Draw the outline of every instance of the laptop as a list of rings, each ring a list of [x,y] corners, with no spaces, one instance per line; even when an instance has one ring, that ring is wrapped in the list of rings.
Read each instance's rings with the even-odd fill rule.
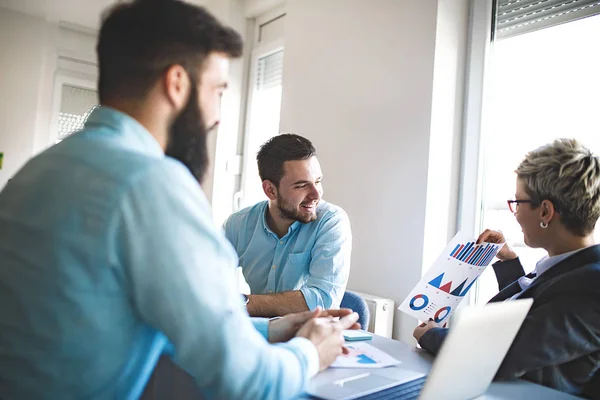
[[[482,394],[487,390],[522,324],[533,302],[531,298],[489,304],[482,307],[473,307],[467,308],[458,313],[456,320],[436,358],[428,375],[414,371],[402,364],[392,367],[371,370],[329,369],[327,373],[312,379],[306,392],[315,398],[330,400],[373,399],[416,399],[429,400],[434,399],[461,400],[474,398]]]

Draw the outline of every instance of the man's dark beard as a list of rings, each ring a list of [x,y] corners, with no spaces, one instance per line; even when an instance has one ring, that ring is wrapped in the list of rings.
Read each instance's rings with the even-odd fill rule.
[[[165,154],[182,162],[189,170],[199,183],[202,183],[209,161],[207,146],[207,138],[208,132],[214,127],[206,128],[204,121],[198,102],[197,85],[192,81],[189,99],[185,107],[180,113],[170,128],[167,146]]]
[[[312,213],[309,218],[300,215],[299,211],[297,209],[293,209],[287,201],[281,197],[281,196],[278,192],[277,197],[277,208],[279,213],[281,217],[291,220],[296,221],[303,223],[309,223],[316,220],[316,215]]]

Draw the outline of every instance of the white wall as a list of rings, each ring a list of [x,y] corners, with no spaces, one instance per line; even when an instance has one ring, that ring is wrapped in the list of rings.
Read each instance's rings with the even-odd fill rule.
[[[0,173],[0,189],[7,181],[27,160],[33,154],[36,132],[49,126],[48,113],[41,108],[48,103],[52,91],[45,84],[48,74],[49,62],[47,58],[47,49],[56,41],[57,29],[53,25],[42,20],[0,8],[0,75],[1,98],[0,103],[0,152],[4,152],[4,165]]]
[[[272,10],[285,4],[285,0],[244,0],[245,11],[246,17],[257,17]]]
[[[392,298],[399,304],[421,277],[425,239],[426,205],[437,206],[427,198],[440,195],[439,187],[428,188],[429,172],[438,167],[430,158],[433,139],[460,134],[460,113],[456,89],[462,82],[457,66],[460,49],[450,47],[466,40],[466,0],[455,1],[459,6],[453,15],[446,7],[453,1],[413,0],[289,0],[286,5],[286,54],[284,68],[281,130],[295,132],[310,138],[316,146],[323,167],[325,198],[343,207],[349,214],[352,224],[354,241],[349,288]],[[394,337],[410,343],[417,320],[395,311]],[[448,226],[455,217],[455,210],[447,213],[441,240],[445,243]],[[436,69],[436,58],[452,67],[448,75]],[[455,30],[453,40],[438,41],[437,34]],[[439,166],[443,170],[456,156],[449,155]],[[442,207],[452,207],[450,192]],[[440,29],[439,16],[449,18]],[[451,107],[451,111],[443,113],[443,106]],[[443,4],[446,8],[438,15],[438,10]],[[447,153],[458,152],[451,147]],[[440,98],[436,104],[434,95]],[[453,173],[449,178],[457,180]]]

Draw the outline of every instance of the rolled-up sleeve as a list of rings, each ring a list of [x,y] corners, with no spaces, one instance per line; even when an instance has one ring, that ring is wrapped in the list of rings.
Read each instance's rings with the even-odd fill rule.
[[[324,219],[311,252],[311,260],[309,268],[309,276],[304,286],[300,289],[306,301],[308,308],[312,310],[319,306],[325,309],[339,307],[347,284],[350,268],[352,241],[351,227],[348,216],[342,209],[338,209],[328,218]]]
[[[251,321],[234,286],[237,258],[231,246],[212,220],[208,203],[197,183],[182,165],[166,158],[144,173],[122,198],[115,224],[121,248],[119,259],[126,273],[133,305],[141,320],[164,333],[174,345],[176,362],[192,375],[206,396],[221,399],[283,399],[296,397],[303,389],[318,363],[316,350],[310,341],[300,338],[275,346],[267,343],[268,321],[261,320]]]

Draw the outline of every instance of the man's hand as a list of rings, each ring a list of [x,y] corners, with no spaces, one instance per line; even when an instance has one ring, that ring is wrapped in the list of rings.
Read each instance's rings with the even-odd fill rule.
[[[312,318],[301,327],[296,336],[308,338],[315,346],[319,355],[319,368],[321,372],[332,364],[338,356],[344,352],[344,340],[342,332],[353,327],[358,319],[358,313],[352,313],[343,317],[338,320],[332,317],[318,318]]]
[[[440,325],[436,323],[432,318],[428,321],[423,323],[416,327],[413,333],[413,335],[417,341],[418,342],[419,342],[421,338],[425,333],[431,329],[440,327]]]
[[[495,231],[487,229],[482,233],[481,233],[477,240],[477,245],[483,242],[494,243],[506,243],[499,252],[496,256],[500,261],[504,261],[517,258],[517,254],[509,247],[503,234],[499,231]]]
[[[269,322],[268,339],[270,343],[285,342],[293,338],[301,327],[309,320],[313,318],[324,317],[341,318],[346,316],[352,314],[352,310],[347,308],[336,310],[321,310],[319,306],[314,310],[291,314],[289,314],[281,318]],[[356,323],[348,329],[360,329],[360,324]]]

